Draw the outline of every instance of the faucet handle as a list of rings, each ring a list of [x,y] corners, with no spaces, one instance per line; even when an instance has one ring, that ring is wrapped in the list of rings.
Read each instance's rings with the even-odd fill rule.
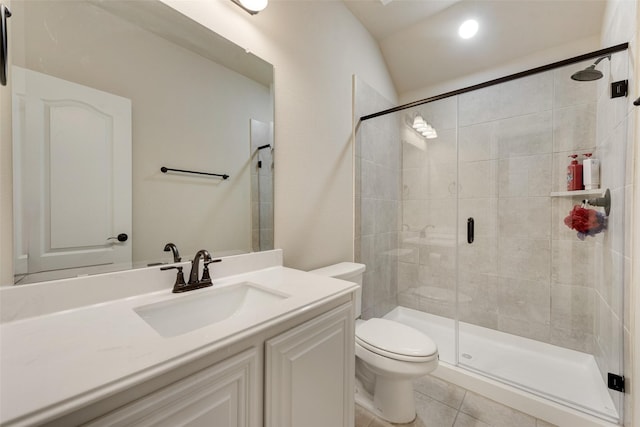
[[[211,282],[211,278],[209,272],[208,265],[212,263],[222,262],[222,259],[211,259],[204,261],[204,263],[203,272],[201,282],[205,282],[206,281]]]
[[[175,283],[174,284],[173,291],[174,293],[183,292],[185,287],[188,285],[185,282],[183,271],[183,267],[181,266],[168,266],[166,267],[161,267],[160,270],[167,270],[176,269],[178,270]]]

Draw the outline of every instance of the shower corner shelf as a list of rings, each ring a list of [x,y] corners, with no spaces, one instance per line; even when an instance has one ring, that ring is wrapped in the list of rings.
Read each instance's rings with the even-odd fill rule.
[[[608,188],[603,191],[603,189],[587,190],[566,191],[560,192],[551,192],[550,195],[552,197],[570,197],[574,196],[597,195],[601,197],[591,199],[583,199],[582,201],[583,205],[587,205],[595,207],[603,207],[605,210],[606,216],[609,216],[611,207],[611,194]]]
[[[591,190],[581,190],[567,191],[551,192],[549,197],[570,197],[574,196],[595,195],[603,195],[606,190],[602,189],[593,189]]]

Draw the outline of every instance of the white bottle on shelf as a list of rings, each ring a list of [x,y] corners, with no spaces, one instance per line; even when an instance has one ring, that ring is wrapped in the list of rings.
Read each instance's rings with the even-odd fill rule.
[[[600,167],[599,160],[591,157],[593,153],[584,153],[586,158],[583,162],[583,183],[585,190],[589,190],[596,189],[600,188],[600,183],[599,178],[600,176],[599,165]]]

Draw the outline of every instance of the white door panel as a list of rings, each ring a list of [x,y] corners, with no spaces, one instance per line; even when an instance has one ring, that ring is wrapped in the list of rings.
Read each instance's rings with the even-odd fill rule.
[[[14,67],[14,144],[16,152],[14,176],[20,189],[15,195],[16,210],[22,211],[18,217],[24,221],[17,229],[16,241],[26,242],[15,249],[17,260],[27,255],[28,272],[34,272],[106,264],[131,264],[131,238],[124,242],[107,239],[123,232],[131,237],[131,100],[29,70]],[[18,273],[23,266],[15,265]]]

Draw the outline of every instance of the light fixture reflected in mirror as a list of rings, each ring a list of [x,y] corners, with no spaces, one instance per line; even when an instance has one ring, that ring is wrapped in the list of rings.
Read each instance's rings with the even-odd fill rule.
[[[268,0],[230,0],[239,6],[244,10],[253,16],[266,8],[268,4]]]
[[[437,133],[435,129],[431,125],[426,122],[422,116],[416,115],[413,119],[408,121],[408,123],[414,130],[427,139],[432,139],[437,138]]]

